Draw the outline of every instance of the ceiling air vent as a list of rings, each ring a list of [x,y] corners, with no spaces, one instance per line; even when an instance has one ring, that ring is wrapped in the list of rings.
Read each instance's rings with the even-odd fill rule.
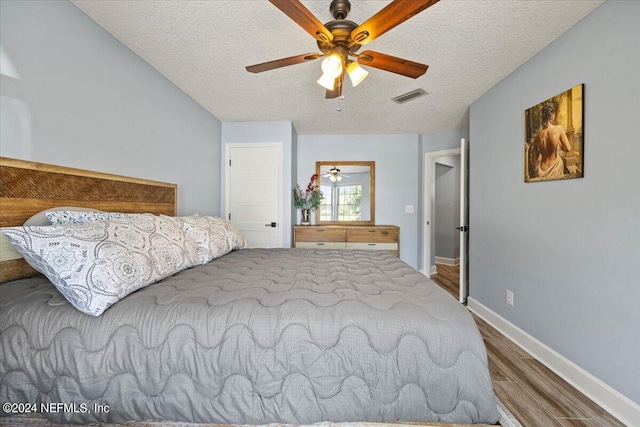
[[[403,94],[391,99],[393,101],[399,104],[402,104],[419,97],[423,96],[427,94],[427,92],[422,89],[417,89],[404,94]]]

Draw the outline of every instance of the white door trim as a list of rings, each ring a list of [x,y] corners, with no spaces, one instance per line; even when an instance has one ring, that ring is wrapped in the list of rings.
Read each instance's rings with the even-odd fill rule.
[[[225,197],[224,219],[229,219],[230,199],[230,169],[229,164],[231,148],[264,147],[277,147],[279,152],[278,159],[278,180],[279,184],[278,199],[278,215],[277,222],[279,231],[278,234],[278,247],[282,247],[284,229],[283,224],[283,143],[277,142],[268,143],[225,143],[224,173],[225,179]]]
[[[431,197],[432,179],[435,161],[437,158],[442,157],[461,154],[461,148],[444,150],[433,152],[424,153],[423,211],[424,218],[423,225],[423,252],[424,256],[423,261],[423,270],[429,278],[432,274],[431,265],[431,229],[432,225],[431,210]]]
[[[461,138],[460,179],[460,222],[459,226],[460,234],[460,249],[459,301],[465,305],[468,297],[468,266],[469,262],[468,257],[468,239],[469,235],[468,226],[468,202],[469,198],[468,193],[468,179],[469,161],[468,157],[469,151],[469,139]]]

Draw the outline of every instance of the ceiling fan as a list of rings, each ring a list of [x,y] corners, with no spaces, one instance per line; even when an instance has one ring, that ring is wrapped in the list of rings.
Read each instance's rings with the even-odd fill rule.
[[[357,53],[361,46],[369,43],[386,32],[438,2],[440,0],[395,0],[360,25],[346,19],[351,7],[349,0],[331,0],[330,11],[335,19],[323,25],[299,0],[268,0],[315,38],[322,53],[309,53],[271,61],[246,67],[247,71],[257,73],[314,60],[323,56],[322,68],[323,74],[317,82],[326,89],[326,98],[335,98],[341,96],[345,70],[355,87],[369,74],[359,64],[391,72],[413,78],[418,78],[428,70],[427,65],[369,50]]]
[[[341,181],[343,177],[347,177],[348,178],[350,176],[342,174],[340,170],[335,166],[329,170],[325,175],[322,175],[322,177],[329,178],[332,182]]]

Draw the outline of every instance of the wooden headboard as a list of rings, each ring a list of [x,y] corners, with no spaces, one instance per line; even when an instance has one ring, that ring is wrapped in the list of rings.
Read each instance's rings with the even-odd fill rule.
[[[93,208],[104,211],[160,214],[175,216],[177,207],[177,185],[135,178],[39,163],[0,157],[0,227],[22,226],[26,220],[38,212],[55,207],[70,206]],[[38,275],[20,255],[0,233],[0,282]]]

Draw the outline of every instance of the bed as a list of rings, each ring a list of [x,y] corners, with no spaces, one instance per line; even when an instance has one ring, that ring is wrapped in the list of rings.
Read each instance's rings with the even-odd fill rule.
[[[73,308],[48,279],[29,270],[19,258],[0,261],[4,283],[0,285],[0,402],[31,404],[60,411],[39,411],[39,415],[60,423],[122,422],[150,420],[232,424],[343,422],[401,422],[497,423],[498,416],[483,341],[468,311],[434,283],[391,254],[362,251],[316,251],[308,249],[243,249],[177,274],[132,293],[95,318]],[[3,227],[19,225],[34,212],[54,206],[83,204],[104,210],[146,212],[175,216],[176,186],[3,159],[1,166],[0,222]],[[99,189],[90,198],[82,184],[80,201],[70,185],[60,184],[67,179],[90,178]],[[138,185],[151,187],[113,197],[108,180],[116,187]],[[20,193],[8,189],[7,175],[23,183]],[[36,170],[52,177],[38,175],[38,185],[23,184]],[[9,203],[11,198],[41,200],[24,209],[25,203]],[[43,189],[48,181],[64,190]],[[44,197],[31,197],[33,187]],[[13,213],[5,216],[8,205]]]

